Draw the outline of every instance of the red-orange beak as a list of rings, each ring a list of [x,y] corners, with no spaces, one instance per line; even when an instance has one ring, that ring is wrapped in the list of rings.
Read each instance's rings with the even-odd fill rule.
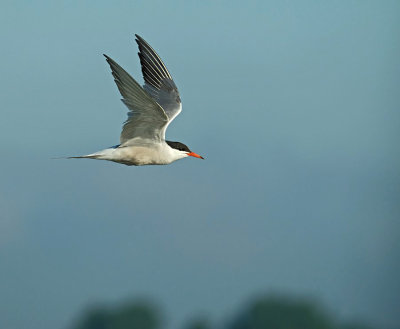
[[[193,152],[191,152],[187,154],[189,155],[187,156],[197,157],[195,158],[205,159],[203,157]]]

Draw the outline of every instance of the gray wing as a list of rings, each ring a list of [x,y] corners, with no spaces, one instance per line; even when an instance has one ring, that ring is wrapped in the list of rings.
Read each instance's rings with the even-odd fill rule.
[[[135,34],[137,43],[139,47],[139,52],[138,54],[140,59],[143,76],[145,83],[144,88],[164,110],[168,117],[170,123],[182,110],[181,101],[178,90],[169,72],[161,59],[150,45],[142,38],[139,35]]]
[[[104,55],[111,68],[114,79],[123,98],[122,100],[129,110],[128,114],[128,118],[124,123],[120,138],[121,145],[133,138],[139,137],[144,139],[148,139],[160,141],[164,139],[165,129],[169,122],[169,118],[160,106],[128,73],[113,60],[106,55]]]

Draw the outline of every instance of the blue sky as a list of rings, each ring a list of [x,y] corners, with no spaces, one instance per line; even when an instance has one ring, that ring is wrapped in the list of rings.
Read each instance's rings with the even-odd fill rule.
[[[400,5],[398,1],[314,1],[204,2],[120,1],[20,2],[3,1],[0,7],[0,35],[2,39],[0,149],[2,160],[0,166],[0,314],[1,328],[64,329],[86,306],[99,301],[113,302],[132,297],[148,296],[158,301],[168,316],[170,328],[182,325],[185,318],[201,313],[209,315],[215,322],[226,318],[254,294],[273,291],[317,297],[344,319],[361,318],[392,328],[400,322],[398,311],[400,266],[399,181],[400,156],[398,148],[400,115],[399,111]],[[98,161],[52,160],[57,156],[86,154],[118,143],[120,130],[127,114],[102,53],[108,54],[142,83],[134,33],[140,34],[159,52],[179,87],[184,110],[169,128],[166,138],[186,143],[193,151],[206,157],[206,161],[186,158],[169,166],[131,167]]]

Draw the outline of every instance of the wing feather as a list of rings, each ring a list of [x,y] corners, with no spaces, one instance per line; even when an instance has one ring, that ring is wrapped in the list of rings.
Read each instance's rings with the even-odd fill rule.
[[[119,66],[116,62],[106,55],[104,55],[109,65],[110,65],[115,82],[123,98],[122,100],[129,110],[128,114],[128,118],[124,124],[120,138],[121,145],[133,138],[138,138],[155,140],[160,141],[164,139],[165,128],[169,122],[169,118],[163,109],[121,66]]]
[[[168,70],[162,60],[151,46],[142,38],[136,34],[136,39],[139,49],[139,56],[141,64],[143,77],[145,81],[144,88],[164,110],[168,117],[170,123],[181,111],[182,107],[179,92]]]

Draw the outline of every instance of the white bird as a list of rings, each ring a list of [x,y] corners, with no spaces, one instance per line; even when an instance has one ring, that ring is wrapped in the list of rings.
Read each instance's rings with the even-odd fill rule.
[[[199,155],[193,152],[183,143],[168,141],[164,138],[166,130],[171,121],[182,111],[181,101],[178,90],[169,72],[161,59],[150,45],[136,33],[136,41],[139,47],[139,54],[143,76],[145,83],[143,88],[121,67],[108,56],[104,55],[111,68],[113,77],[122,96],[122,102],[129,108],[128,118],[124,123],[120,138],[120,144],[95,153],[82,156],[70,157],[71,158],[85,158],[111,161],[128,165],[164,165],[189,156],[204,159]]]

